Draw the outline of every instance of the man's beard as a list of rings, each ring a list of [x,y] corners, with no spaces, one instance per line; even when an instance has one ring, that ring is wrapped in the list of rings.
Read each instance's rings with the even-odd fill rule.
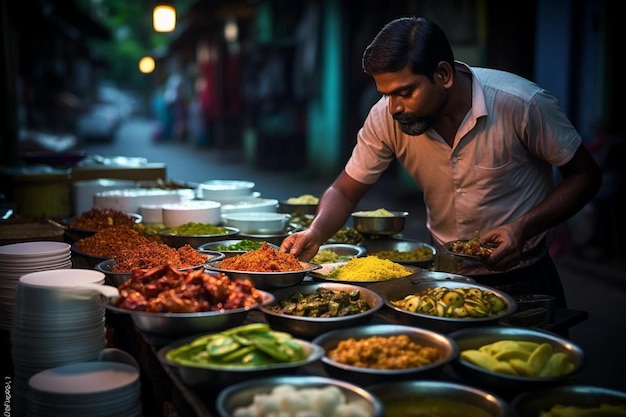
[[[440,115],[447,102],[447,94],[435,112],[425,116],[417,116],[411,113],[402,113],[393,115],[393,119],[397,121],[401,130],[406,134],[414,136],[421,135],[431,128]]]
[[[436,119],[438,115],[431,115],[419,117],[409,113],[401,113],[393,116],[394,120],[398,121],[400,129],[406,134],[414,136],[420,135],[426,132],[432,125]]]

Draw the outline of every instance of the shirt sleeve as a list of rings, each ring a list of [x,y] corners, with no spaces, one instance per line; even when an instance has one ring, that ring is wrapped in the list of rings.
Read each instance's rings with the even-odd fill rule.
[[[526,119],[527,123],[521,139],[527,149],[533,154],[549,162],[554,166],[561,167],[571,160],[582,142],[582,138],[565,114],[555,97],[542,88],[532,98],[527,109]]]
[[[387,109],[387,97],[382,97],[372,108],[368,114],[362,128],[359,131],[357,135],[357,142],[345,167],[346,173],[356,180],[366,184],[374,184],[395,158],[395,154],[391,144],[390,137],[395,134],[395,127],[393,121]]]

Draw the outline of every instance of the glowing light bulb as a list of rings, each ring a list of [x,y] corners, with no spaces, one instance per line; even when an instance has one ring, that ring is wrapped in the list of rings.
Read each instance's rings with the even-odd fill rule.
[[[175,9],[172,5],[166,4],[158,4],[153,10],[153,26],[155,31],[160,32],[170,32],[174,30],[176,25],[176,13]]]

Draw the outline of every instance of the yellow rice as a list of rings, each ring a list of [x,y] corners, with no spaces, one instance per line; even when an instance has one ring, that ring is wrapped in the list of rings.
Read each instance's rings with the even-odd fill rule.
[[[402,265],[386,259],[381,259],[375,256],[367,256],[359,258],[353,258],[345,264],[332,270],[327,277],[343,280],[364,281],[372,281],[385,280],[403,277],[411,274],[411,271],[407,269]]]

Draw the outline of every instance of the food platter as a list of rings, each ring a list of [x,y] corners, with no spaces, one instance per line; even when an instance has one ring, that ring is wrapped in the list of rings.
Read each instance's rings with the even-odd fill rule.
[[[365,248],[368,255],[372,255],[387,259],[400,264],[418,266],[424,268],[428,268],[433,265],[436,254],[436,249],[431,245],[426,243],[408,239],[386,238],[380,238],[378,239],[370,239],[360,242],[359,246]]]
[[[309,276],[315,281],[321,281],[338,283],[362,285],[368,285],[395,280],[400,278],[389,277],[378,279],[349,280],[330,277],[329,274],[337,268],[341,267],[348,263],[347,261],[323,264],[318,270],[309,273]],[[402,265],[406,270],[410,272],[408,276],[422,272],[425,269],[412,265]]]
[[[476,239],[471,239],[467,240],[455,240],[444,244],[444,247],[449,254],[460,257],[469,258],[482,261],[486,258],[497,248],[497,244],[490,243],[482,244]]]
[[[193,335],[176,341],[160,349],[158,353],[158,358],[162,363],[175,369],[185,383],[191,386],[229,385],[254,378],[287,374],[296,374],[300,368],[318,361],[325,354],[321,347],[303,339],[294,338],[293,341],[301,346],[306,356],[296,361],[271,363],[254,366],[220,364],[216,363],[196,364],[182,364],[168,358],[168,353],[199,339],[200,335]]]
[[[181,313],[167,312],[162,313],[124,309],[116,305],[116,297],[107,299],[103,306],[107,309],[115,313],[130,315],[137,328],[148,333],[170,335],[186,335],[199,333],[219,331],[242,324],[250,311],[257,308],[261,305],[273,302],[275,298],[270,292],[259,290],[262,296],[262,301],[252,306],[223,310]]]

